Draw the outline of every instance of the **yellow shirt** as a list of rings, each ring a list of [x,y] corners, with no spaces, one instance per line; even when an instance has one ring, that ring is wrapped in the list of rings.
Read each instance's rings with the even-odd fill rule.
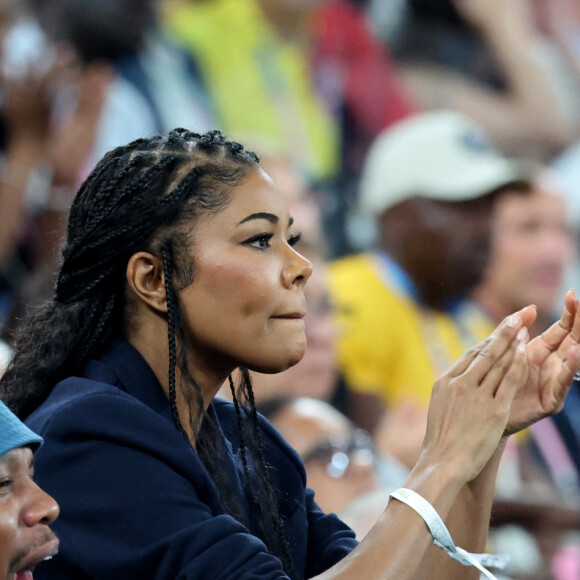
[[[319,179],[331,177],[337,171],[340,150],[338,126],[314,90],[308,59],[297,47],[280,39],[266,19],[255,0],[214,0],[206,2],[181,1],[169,7],[166,22],[169,32],[191,52],[200,67],[217,116],[229,137],[240,141],[261,153],[288,153],[309,177]]]
[[[466,306],[455,316],[421,307],[395,282],[379,256],[364,254],[341,259],[330,265],[331,292],[338,309],[340,336],[338,343],[338,356],[346,381],[352,389],[381,396],[387,405],[399,402],[402,398],[412,398],[424,405],[428,404],[434,380],[445,371],[469,348],[487,336],[493,327],[487,317],[475,306]]]

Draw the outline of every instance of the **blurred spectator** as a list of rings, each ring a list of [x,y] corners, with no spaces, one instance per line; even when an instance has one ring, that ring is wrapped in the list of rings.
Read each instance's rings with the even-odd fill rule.
[[[213,123],[191,58],[158,30],[157,23],[157,2],[153,0],[90,1],[64,0],[32,0],[33,13],[22,9],[10,20],[6,42],[4,92],[2,111],[8,135],[1,178],[3,189],[10,188],[13,194],[0,196],[0,214],[5,222],[0,234],[0,268],[4,276],[3,319],[7,316],[13,302],[17,304],[3,333],[5,338],[30,307],[36,305],[52,291],[54,266],[64,233],[65,216],[75,191],[96,158],[118,144],[179,125],[199,130],[207,130]],[[9,6],[24,6],[24,2],[12,2]]]
[[[110,73],[105,67],[95,66],[83,71],[76,69],[70,54],[49,43],[24,8],[22,1],[2,5],[17,12],[0,12],[5,18],[1,44],[3,66],[1,83],[2,95],[0,114],[3,137],[0,175],[0,268],[2,304],[0,318],[2,323],[11,307],[14,296],[36,270],[54,267],[64,229],[64,218],[83,163],[94,141],[95,129]],[[64,118],[59,113],[59,95],[64,86],[74,88],[78,95],[77,103]]]
[[[565,403],[563,411],[554,418],[554,420],[559,429],[560,433],[566,442],[572,459],[575,463],[577,471],[580,473],[580,381],[576,380],[571,389]]]
[[[380,501],[373,503],[373,492],[378,490],[379,483],[375,473],[375,457],[372,441],[368,433],[354,427],[348,419],[326,402],[306,397],[281,397],[259,404],[258,408],[272,423],[303,460],[306,469],[307,485],[316,492],[316,501],[323,511],[340,515],[347,510],[352,515],[348,525],[353,525],[359,539],[372,527],[384,509],[387,492],[379,492]],[[357,499],[360,504],[363,496],[369,499],[373,508],[352,513],[351,504]]]
[[[482,339],[490,330],[489,320],[467,299],[481,279],[488,259],[490,218],[493,202],[501,192],[528,190],[527,171],[520,164],[502,157],[490,147],[478,125],[458,113],[444,111],[423,114],[402,122],[383,133],[371,147],[363,173],[361,188],[361,204],[364,212],[376,220],[380,235],[377,250],[337,260],[331,267],[331,294],[338,307],[342,331],[339,340],[339,361],[353,395],[353,418],[363,427],[374,430],[385,408],[400,405],[415,406],[422,412],[414,412],[415,420],[425,422],[425,412],[435,377],[447,369],[461,351]],[[415,459],[408,457],[411,466]]]
[[[538,170],[530,193],[506,192],[495,203],[493,213],[491,255],[484,279],[473,294],[474,300],[481,305],[493,324],[511,311],[532,303],[538,305],[538,319],[529,331],[532,336],[544,331],[555,319],[554,310],[560,298],[565,266],[574,257],[574,237],[568,222],[565,200],[553,175],[546,170]],[[546,568],[558,550],[576,512],[565,515],[566,506],[578,508],[580,504],[580,449],[571,432],[566,413],[562,412],[554,417],[542,420],[533,426],[526,437],[508,442],[514,447],[504,454],[499,473],[497,490],[501,504],[502,520],[508,521],[511,516],[509,541],[512,545],[521,541],[521,528],[513,527],[513,521],[519,522],[535,535],[542,550]],[[504,528],[491,535],[495,550],[512,550],[504,544]],[[526,504],[535,506],[537,516],[531,522],[522,517]],[[535,563],[536,572],[544,565],[540,561]],[[559,519],[552,508],[557,505],[560,511]],[[543,539],[551,535],[552,541],[548,543]]]
[[[481,305],[494,323],[513,310],[532,303],[538,305],[538,319],[530,330],[532,335],[541,333],[556,319],[555,308],[560,299],[566,265],[575,257],[574,236],[568,220],[566,200],[552,174],[545,170],[536,177],[532,191],[527,196],[514,192],[505,194],[495,203],[493,223],[491,260],[483,280],[473,294],[474,300]],[[535,454],[543,464],[553,483],[563,496],[580,498],[579,476],[580,472],[580,431],[573,419],[575,413],[580,412],[578,405],[578,383],[574,383],[563,413],[538,423],[531,431]],[[563,449],[559,437],[566,443],[567,449]]]
[[[254,143],[260,139],[268,140],[276,152],[287,152],[309,178],[326,179],[337,171],[339,135],[336,124],[313,87],[307,49],[308,35],[307,23],[312,9],[309,3],[288,3],[288,9],[281,13],[286,4],[283,0],[273,0],[262,3],[257,0],[214,0],[210,2],[183,1],[170,6],[167,21],[172,34],[187,47],[198,62],[215,108],[220,127],[228,132],[233,138]]]
[[[399,121],[414,112],[414,107],[404,90],[386,45],[380,43],[353,2],[333,0],[321,3],[313,18],[312,62],[315,85],[341,123],[342,157],[341,171],[348,175],[358,177],[370,144],[383,129]],[[287,0],[273,0],[277,3],[293,4]],[[264,6],[272,0],[262,0]]]
[[[574,236],[568,220],[566,200],[553,176],[546,170],[535,177],[533,190],[525,195],[516,191],[504,194],[495,204],[492,228],[492,257],[483,280],[474,293],[474,298],[494,320],[501,320],[506,314],[529,304],[537,304],[539,316],[530,331],[533,336],[544,330],[556,317],[555,309],[561,295],[565,269],[575,256]]]
[[[112,65],[116,73],[108,91],[95,146],[88,164],[90,169],[94,161],[111,148],[142,136],[167,131],[177,126],[182,126],[194,131],[203,131],[213,128],[213,117],[194,62],[186,53],[163,33],[158,24],[159,8],[157,0],[33,0],[42,26],[52,40],[71,46],[85,65],[98,62]]]
[[[570,143],[573,135],[550,74],[545,68],[548,63],[538,55],[539,34],[536,28],[529,0],[408,0],[407,16],[392,41],[393,54],[400,65],[406,89],[419,106],[429,109],[450,108],[468,115],[482,126],[491,140],[505,152],[546,160]]]
[[[550,50],[546,56],[561,67],[552,67],[556,72],[554,80],[559,88],[560,97],[566,105],[570,115],[569,125],[575,130],[576,142],[552,161],[551,166],[562,185],[567,201],[569,219],[575,229],[577,250],[580,246],[580,143],[579,139],[580,135],[580,4],[575,0],[535,0],[534,4],[537,8],[538,20],[549,43]],[[566,286],[576,288],[580,287],[580,263],[576,259],[569,267],[566,274]],[[575,424],[580,424],[580,395],[577,395],[579,409]]]
[[[540,35],[537,53],[545,72],[548,76],[550,84],[556,92],[559,110],[564,114],[569,133],[577,140],[580,135],[580,4],[575,0],[528,0],[531,6],[535,25]]]
[[[402,90],[390,59],[374,36],[357,7],[345,0],[302,2],[287,0],[215,0],[208,2],[180,0],[168,8],[167,24],[173,34],[189,48],[200,65],[203,77],[212,97],[219,125],[234,137],[252,143],[262,139],[275,152],[287,152],[309,181],[325,184],[323,214],[331,253],[335,255],[346,252],[351,243],[346,234],[347,212],[355,204],[356,184],[363,158],[372,139],[385,127],[409,114],[412,108]]]

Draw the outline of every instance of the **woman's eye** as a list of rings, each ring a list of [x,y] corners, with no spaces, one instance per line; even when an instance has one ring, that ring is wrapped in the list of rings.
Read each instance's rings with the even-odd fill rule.
[[[288,240],[288,244],[293,247],[294,246],[297,244],[298,244],[302,237],[302,235],[303,234],[299,233],[295,235],[292,235]]]
[[[274,235],[271,233],[264,233],[253,237],[246,241],[245,244],[259,249],[265,249],[270,247],[270,241]]]

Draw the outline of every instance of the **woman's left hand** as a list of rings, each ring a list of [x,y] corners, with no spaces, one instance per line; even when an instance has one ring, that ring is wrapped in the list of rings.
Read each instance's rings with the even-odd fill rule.
[[[573,291],[569,291],[565,298],[565,305],[560,320],[539,336],[530,341],[527,346],[528,364],[528,374],[527,381],[514,398],[505,434],[513,434],[529,426],[542,418],[553,415],[562,409],[567,394],[573,382],[575,373],[580,369],[580,305]]]

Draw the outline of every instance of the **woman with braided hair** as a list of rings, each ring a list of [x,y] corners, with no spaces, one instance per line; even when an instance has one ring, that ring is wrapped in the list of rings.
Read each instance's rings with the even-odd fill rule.
[[[322,513],[306,485],[303,464],[268,422],[257,415],[248,371],[279,372],[298,362],[304,353],[304,288],[312,267],[293,247],[299,237],[279,191],[251,153],[216,132],[200,135],[178,128],[165,137],[144,138],[106,154],[78,191],[69,215],[68,235],[54,298],[27,323],[14,343],[15,355],[0,384],[2,398],[46,440],[36,457],[37,481],[61,503],[61,517],[54,527],[61,540],[61,553],[36,571],[40,579],[277,579],[292,578],[347,579],[476,578],[480,572],[453,561],[471,562],[443,533],[448,531],[464,548],[480,551],[484,548],[497,464],[507,436],[560,409],[575,372],[580,368],[580,309],[573,293],[569,293],[560,322],[529,343],[527,329],[536,316],[530,306],[504,320],[490,338],[470,351],[435,383],[423,451],[405,486],[358,547],[353,534],[335,515]],[[214,398],[218,389],[229,380],[234,404]]]

